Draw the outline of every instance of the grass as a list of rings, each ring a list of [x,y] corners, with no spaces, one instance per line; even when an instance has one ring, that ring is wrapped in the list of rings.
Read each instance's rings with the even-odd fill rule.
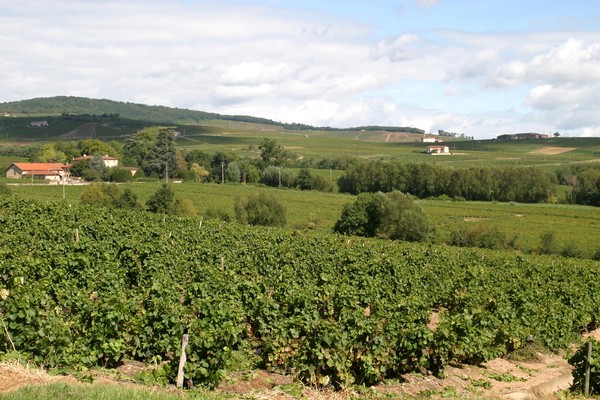
[[[60,383],[53,383],[51,384],[26,386],[14,392],[0,396],[1,400],[31,400],[44,399],[78,400],[82,399],[91,400],[159,400],[192,399],[217,399],[217,396],[210,396],[196,397],[178,394],[172,394],[154,390],[151,388],[134,388],[121,385],[76,384]]]
[[[593,238],[600,237],[600,208],[586,206],[555,204],[535,204],[480,202],[440,200],[417,200],[435,229],[434,241],[440,243],[446,242],[453,231],[466,227],[481,225],[497,228],[509,238],[517,236],[516,244],[525,252],[533,251],[540,246],[540,236],[546,232],[553,232],[560,250],[570,244],[574,245],[585,257],[590,258],[600,245]],[[272,188],[261,186],[234,184],[199,184],[186,182],[172,185],[173,190],[180,196],[190,199],[201,216],[224,214],[234,219],[233,205],[236,197],[249,195],[251,193],[263,191],[273,194],[287,209],[287,226],[300,229],[309,228],[324,230],[330,230],[338,219],[345,204],[353,202],[356,197],[345,194]],[[11,186],[10,190],[14,196],[41,201],[62,201],[62,185]],[[157,182],[138,182],[127,184],[143,203],[162,185]],[[78,203],[85,186],[65,186],[65,197],[67,202]]]

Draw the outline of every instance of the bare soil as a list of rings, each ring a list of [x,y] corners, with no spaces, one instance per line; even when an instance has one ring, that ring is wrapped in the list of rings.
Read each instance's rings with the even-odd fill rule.
[[[551,155],[555,155],[559,154],[576,150],[576,148],[558,147],[541,147],[541,148],[534,150],[529,153],[534,154]]]
[[[277,399],[288,400],[300,398],[332,400],[369,397],[374,398],[383,395],[408,399],[413,397],[433,399],[451,398],[472,399],[506,399],[513,400],[558,399],[561,392],[568,389],[572,381],[571,370],[564,353],[539,353],[536,360],[517,361],[500,358],[490,361],[479,366],[465,365],[450,365],[445,370],[445,379],[440,379],[431,375],[415,373],[407,374],[396,380],[378,385],[360,393],[354,390],[336,392],[332,390],[320,390],[295,383],[291,376],[257,370],[230,373],[216,391],[219,393],[246,398],[250,396],[266,400]],[[50,375],[43,370],[13,363],[0,363],[0,394],[10,392],[26,385],[39,385],[62,381],[79,384],[75,377]],[[106,373],[98,372],[94,379],[95,384],[132,384],[131,380],[140,371],[149,367],[141,363],[129,362],[118,368],[116,373]],[[584,336],[593,336],[600,340],[600,329]],[[174,394],[179,391],[173,387],[163,389]]]
[[[537,361],[517,362],[500,359],[493,360],[480,366],[452,365],[446,368],[444,380],[429,375],[415,374],[404,375],[401,380],[379,385],[369,389],[367,393],[377,394],[403,398],[418,397],[436,399],[451,397],[469,399],[554,399],[554,392],[568,389],[571,382],[571,369],[564,357],[558,354],[540,355]],[[255,396],[261,399],[294,399],[299,397],[332,400],[364,397],[365,393],[360,394],[352,390],[337,392],[330,390],[322,390],[294,384],[293,377],[259,370],[231,373],[218,388],[218,392],[240,397]],[[0,364],[0,394],[10,392],[26,385],[42,385],[61,381],[73,384],[79,384],[75,378],[67,376],[53,376],[40,369],[14,364]],[[94,378],[94,384],[132,384],[121,380],[113,374],[107,375],[100,373]],[[139,369],[129,366],[121,371],[124,375],[132,375]],[[176,392],[175,388],[166,388],[165,391]],[[290,386],[297,391],[289,390]]]

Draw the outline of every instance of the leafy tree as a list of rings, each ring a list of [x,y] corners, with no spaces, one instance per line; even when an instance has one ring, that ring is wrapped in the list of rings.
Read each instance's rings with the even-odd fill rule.
[[[127,139],[123,147],[123,156],[124,158],[123,163],[126,165],[136,166],[144,169],[145,165],[145,160],[149,152],[156,144],[159,132],[165,128],[157,126],[147,127]]]
[[[333,191],[333,185],[331,181],[327,178],[323,176],[319,175],[315,175],[313,178],[313,188],[318,191],[326,192],[330,192]]]
[[[472,228],[464,227],[453,232],[450,239],[449,244],[462,247],[475,247],[493,249],[505,249],[516,246],[513,239],[512,243],[507,240],[506,235],[496,227],[489,227],[484,225],[480,225]]]
[[[206,169],[210,168],[211,164],[211,155],[202,151],[198,149],[192,149],[192,150],[184,152],[184,157],[188,165],[192,166],[191,165],[195,163],[205,168]]]
[[[56,150],[61,152],[65,154],[67,158],[67,162],[71,161],[75,158],[80,157],[82,154],[77,142],[71,141],[66,141],[62,142],[57,142],[55,145]],[[94,153],[89,153],[92,154]]]
[[[239,183],[241,180],[241,171],[236,162],[230,162],[227,166],[225,170],[225,173],[226,181],[231,182]]]
[[[161,188],[160,188],[147,200],[146,205],[149,211],[156,213],[162,213],[169,214],[173,205],[175,198],[175,193],[167,184],[163,184]]]
[[[197,212],[190,199],[184,198],[176,198],[171,207],[170,212],[171,214],[183,216],[196,216]]]
[[[378,236],[386,238],[413,241],[423,241],[427,239],[430,229],[426,216],[410,196],[396,191],[388,194],[380,193],[362,193],[358,195],[355,202],[344,206],[341,217],[334,226],[334,231],[343,234],[372,237]]]
[[[235,199],[234,209],[237,221],[244,224],[268,226],[284,226],[286,222],[286,211],[284,206],[272,195],[263,192],[245,197],[239,197]]]
[[[130,188],[123,190],[118,186],[113,184],[99,183],[95,182],[87,186],[81,195],[80,200],[82,204],[86,204],[114,208],[137,209],[142,208],[138,201],[137,196],[132,192]]]
[[[239,156],[232,152],[217,151],[213,154],[210,165],[211,169],[211,179],[217,182],[222,183],[225,173],[225,169],[230,162],[234,162],[239,160]]]
[[[390,239],[395,239],[409,241],[423,241],[428,238],[430,227],[426,216],[422,211],[419,205],[413,201],[412,196],[397,191],[393,191],[386,196],[389,201],[387,212],[387,218],[384,218],[382,228],[380,233]]]
[[[151,212],[187,216],[196,216],[196,211],[191,201],[185,198],[176,198],[175,193],[168,185],[164,184],[147,200],[146,205]]]
[[[295,187],[295,177],[293,173],[290,169],[285,169],[280,167],[272,166],[268,166],[261,171],[261,175],[260,182],[273,187],[281,186],[284,187]]]
[[[577,173],[577,182],[573,190],[573,194],[576,204],[583,204],[595,206],[600,206],[600,170],[589,168]]]
[[[256,183],[260,182],[260,174],[258,168],[252,163],[248,161],[239,161],[238,164],[240,171],[242,175],[242,182],[249,183]]]
[[[192,172],[194,182],[199,183],[203,182],[209,175],[209,172],[202,166],[195,162],[191,164],[190,168],[190,172]]]
[[[57,150],[54,144],[46,144],[41,147],[39,151],[35,157],[35,161],[43,163],[66,163],[67,157],[65,153],[61,151]]]
[[[310,190],[314,189],[314,179],[309,169],[307,168],[302,168],[298,173],[296,180],[297,187],[302,190]]]
[[[91,159],[89,165],[90,169],[92,169],[96,171],[102,176],[105,174],[107,169],[102,158],[99,154],[95,154]]]
[[[95,154],[106,155],[117,158],[121,156],[120,152],[111,145],[97,139],[85,139],[78,142],[78,146],[80,155],[84,154],[91,155]]]
[[[142,205],[139,203],[137,195],[136,196],[130,188],[126,188],[114,201],[114,205],[116,208],[135,209],[143,209]]]
[[[259,148],[261,152],[261,159],[265,165],[272,165],[279,166],[283,165],[287,158],[288,158],[288,154],[284,147],[276,143],[276,141],[272,139],[264,138],[262,142],[260,143]]]
[[[125,168],[119,166],[111,168],[107,171],[108,173],[108,179],[112,182],[120,182],[120,183],[132,181],[134,178],[129,170]]]
[[[81,195],[80,200],[82,204],[97,205],[95,206],[113,207],[117,199],[121,194],[119,186],[102,183],[93,183],[88,185]]]
[[[178,167],[178,159],[174,142],[174,134],[172,130],[168,129],[161,129],[158,134],[156,141],[153,147],[149,150],[144,159],[144,173],[149,176],[152,172],[156,172],[160,178],[171,177],[176,175]]]

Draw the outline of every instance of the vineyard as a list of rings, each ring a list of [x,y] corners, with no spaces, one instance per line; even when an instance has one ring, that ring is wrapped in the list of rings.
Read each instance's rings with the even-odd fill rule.
[[[236,350],[252,352],[265,368],[291,374],[308,383],[344,387],[353,384],[373,384],[405,372],[427,369],[441,376],[448,362],[479,363],[539,342],[550,348],[563,348],[584,329],[597,326],[600,316],[599,262],[354,238],[324,233],[260,228],[145,213],[5,199],[0,200],[0,285],[1,351],[16,351],[30,356],[36,363],[47,367],[116,366],[124,359],[166,363],[164,369],[174,379],[183,333],[190,334],[186,375],[197,385],[216,386],[229,366]]]

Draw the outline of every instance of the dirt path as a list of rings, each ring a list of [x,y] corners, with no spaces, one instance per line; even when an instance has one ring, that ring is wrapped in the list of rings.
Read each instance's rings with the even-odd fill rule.
[[[439,399],[447,397],[469,399],[483,398],[492,399],[526,400],[555,398],[552,394],[569,388],[571,381],[571,369],[564,357],[556,354],[540,355],[539,361],[513,362],[502,359],[493,360],[481,366],[452,365],[446,368],[444,380],[429,375],[411,374],[404,375],[402,381],[382,384],[367,390],[373,394],[367,397],[375,398],[383,395],[408,399],[417,396],[421,398]],[[331,400],[366,397],[354,391],[339,392],[318,390],[295,383],[291,377],[258,370],[229,374],[219,388],[219,392],[232,396],[257,396],[263,400],[280,399],[322,399]],[[78,384],[75,378],[69,377],[48,375],[45,371],[12,364],[0,364],[0,394],[10,392],[26,385],[48,384],[59,381],[66,381],[72,384]],[[100,375],[93,380],[98,384],[122,384],[118,381]],[[164,390],[172,392],[174,388]]]

